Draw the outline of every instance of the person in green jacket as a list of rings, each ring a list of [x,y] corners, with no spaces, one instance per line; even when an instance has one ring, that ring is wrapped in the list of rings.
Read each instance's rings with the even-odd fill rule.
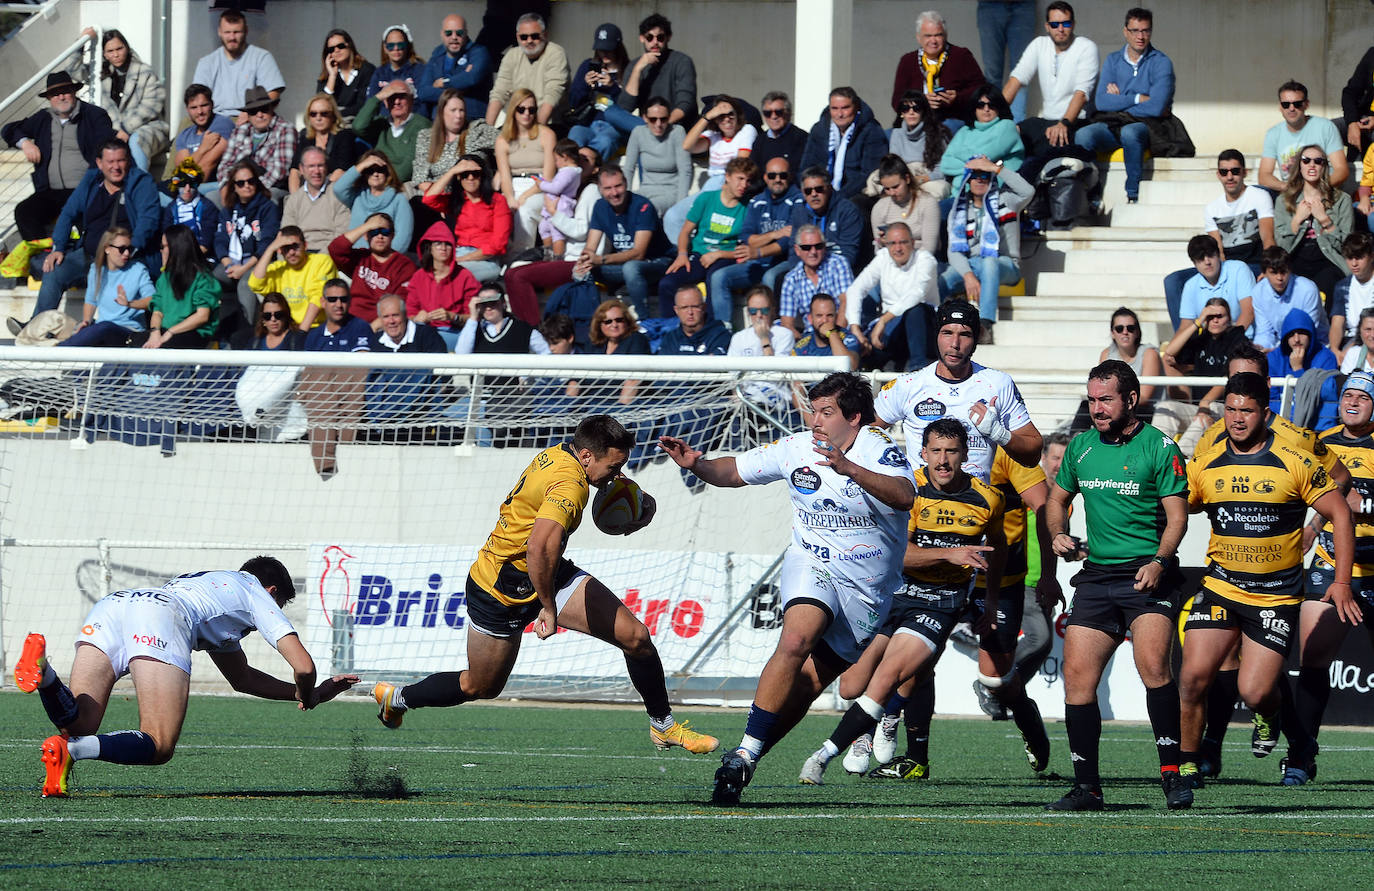
[[[401,183],[412,179],[416,143],[419,133],[430,128],[431,120],[414,113],[414,88],[404,80],[396,80],[389,83],[364,103],[353,122],[354,132],[383,152],[390,160]],[[386,106],[390,118],[378,114],[383,102]]]
[[[196,239],[189,227],[178,224],[168,227],[163,233],[161,246],[163,272],[156,284],[154,293],[150,298],[130,303],[137,308],[147,308],[150,312],[149,336],[143,348],[204,349],[217,328],[221,296],[220,285],[204,266]]]

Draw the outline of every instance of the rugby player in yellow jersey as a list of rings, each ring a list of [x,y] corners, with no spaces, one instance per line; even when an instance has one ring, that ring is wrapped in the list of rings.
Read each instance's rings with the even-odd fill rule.
[[[944,650],[950,631],[969,607],[975,574],[981,570],[988,575],[991,591],[998,592],[1007,549],[1003,532],[1003,497],[998,490],[962,470],[968,455],[968,434],[963,424],[955,418],[942,418],[924,426],[921,456],[925,466],[916,471],[917,495],[908,524],[908,540],[903,560],[903,587],[894,595],[886,623],[852,671],[871,672],[864,691],[844,714],[828,740],[805,761],[798,780],[804,784],[821,785],[826,764],[861,735],[873,731],[890,697],[906,680],[929,673]],[[999,617],[997,593],[986,598],[982,612],[975,616],[975,628],[986,636],[995,631]],[[907,758],[910,763],[903,778],[924,779],[928,774],[928,764]],[[997,670],[990,654],[983,653],[979,669],[986,677]],[[1003,657],[1009,668],[1009,652]]]
[[[659,654],[646,627],[606,586],[562,556],[569,538],[581,522],[591,486],[602,487],[617,477],[634,446],[634,436],[609,415],[592,415],[580,421],[570,442],[541,451],[521,475],[500,508],[497,524],[469,571],[466,586],[468,617],[467,670],[436,673],[406,687],[384,682],[373,687],[382,724],[397,729],[406,710],[427,707],[447,707],[500,695],[517,658],[524,629],[531,622],[540,641],[550,638],[561,627],[591,635],[623,650],[629,675],[651,719],[650,738],[661,750],[676,745],[698,754],[713,751],[719,742],[673,719]],[[640,529],[653,519],[654,504],[647,494]]]
[[[1328,670],[1351,625],[1323,595],[1335,575],[1333,527],[1317,515],[1304,531],[1304,544],[1310,535],[1315,537],[1316,549],[1306,573],[1306,599],[1301,607],[1298,637],[1300,668],[1295,693],[1285,704],[1282,729],[1289,743],[1287,756],[1281,761],[1281,785],[1300,786],[1316,777],[1317,736],[1332,689]],[[1345,381],[1339,406],[1340,425],[1320,433],[1320,442],[1337,455],[1353,476],[1353,488],[1362,500],[1355,512],[1355,542],[1351,586],[1362,614],[1374,609],[1374,375],[1356,370]],[[1364,627],[1374,640],[1374,629],[1367,620]]]
[[[1301,531],[1309,505],[1331,522],[1335,572],[1323,595],[1343,618],[1356,622],[1361,616],[1350,587],[1354,540],[1351,512],[1324,467],[1310,455],[1280,442],[1265,422],[1269,395],[1268,380],[1260,374],[1242,373],[1229,379],[1225,391],[1226,446],[1188,468],[1189,508],[1193,511],[1207,510],[1211,523],[1207,573],[1186,621],[1180,677],[1182,776],[1199,784],[1195,756],[1200,747],[1207,691],[1218,669],[1239,640],[1241,655],[1238,683],[1239,695],[1257,716],[1260,727],[1276,728],[1280,704],[1278,683],[1299,617],[1303,581]]]

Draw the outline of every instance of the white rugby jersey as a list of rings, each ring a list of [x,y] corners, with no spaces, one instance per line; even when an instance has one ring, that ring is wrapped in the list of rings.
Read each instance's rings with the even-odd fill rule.
[[[791,435],[736,457],[736,466],[741,479],[750,484],[762,484],[784,479],[788,482],[794,513],[791,549],[825,565],[831,573],[885,597],[901,586],[901,569],[907,541],[908,512],[896,510],[878,500],[856,482],[817,462],[825,458],[815,451],[816,442],[809,431]],[[866,425],[846,453],[851,461],[875,473],[907,479],[915,489],[913,470],[904,452],[881,429]]]
[[[296,631],[276,603],[253,575],[239,571],[209,571],[178,576],[157,589],[137,589],[137,593],[160,599],[165,597],[184,611],[192,625],[192,649],[210,652],[233,652],[240,649],[239,641],[249,632],[257,629],[264,639],[275,648],[278,640]]]
[[[908,453],[916,466],[923,466],[920,457],[923,433],[928,424],[943,417],[951,417],[960,421],[968,432],[968,457],[963,469],[970,474],[988,482],[996,451],[996,444],[988,442],[978,431],[969,417],[969,409],[978,402],[986,403],[1009,431],[1015,431],[1032,422],[1023,399],[1011,377],[1003,372],[971,362],[971,374],[960,382],[951,382],[936,374],[937,361],[917,371],[904,374],[885,385],[875,399],[876,415],[889,424],[902,423]]]

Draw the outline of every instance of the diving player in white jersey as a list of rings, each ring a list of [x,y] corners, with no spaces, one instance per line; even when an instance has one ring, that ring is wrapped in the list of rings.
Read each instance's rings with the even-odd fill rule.
[[[867,380],[853,373],[834,373],[810,388],[813,428],[735,457],[708,458],[679,438],[662,436],[659,446],[679,465],[713,486],[732,487],[788,480],[794,511],[792,542],[785,553],[781,577],[784,614],[779,645],[762,671],[741,744],[725,755],[716,773],[712,803],[735,804],[751,778],[757,761],[803,717],[812,701],[856,659],[884,621],[892,594],[900,585],[908,516],[915,498],[915,481],[907,456],[874,423],[873,396]]]
[[[60,733],[45,740],[40,751],[46,772],[43,797],[68,795],[73,760],[94,759],[124,764],[163,764],[172,758],[187,708],[192,650],[206,651],[234,690],[267,699],[297,702],[300,709],[311,709],[360,682],[357,675],[338,675],[315,685],[315,665],[281,608],[296,596],[289,571],[274,557],[260,556],[248,560],[239,571],[210,571],[178,576],[159,588],[120,590],[98,600],[86,617],[77,642],[70,687],[62,682],[47,660],[44,636],[29,633],[15,669],[16,684],[26,693],[37,689],[47,714]],[[97,735],[115,680],[131,673],[138,701],[140,728]],[[295,682],[278,680],[248,665],[239,640],[256,629],[292,667]]]
[[[1039,464],[1043,439],[1031,420],[1019,391],[1008,374],[974,363],[971,358],[977,345],[981,322],[977,308],[962,300],[944,301],[937,314],[937,360],[919,371],[904,374],[885,385],[874,400],[878,425],[886,427],[901,422],[907,445],[921,443],[926,425],[944,416],[958,419],[968,430],[968,458],[963,470],[987,483],[999,444],[1017,462],[1030,468]],[[912,446],[913,456],[920,450]]]

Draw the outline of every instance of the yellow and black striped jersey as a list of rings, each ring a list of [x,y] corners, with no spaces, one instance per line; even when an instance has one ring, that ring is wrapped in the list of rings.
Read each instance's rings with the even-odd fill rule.
[[[1002,494],[1004,501],[1003,522],[1007,546],[1007,555],[1002,578],[1002,587],[1022,582],[1027,574],[1027,510],[1020,495],[1038,484],[1047,482],[1041,466],[1027,467],[1014,460],[1002,447],[998,445],[990,475],[990,483]],[[975,588],[982,589],[986,587],[986,576],[979,574]]]
[[[1278,415],[1270,413],[1269,426],[1277,441],[1314,456],[1330,475],[1333,471],[1338,459],[1320,440],[1316,432],[1296,424]],[[1204,433],[1194,450],[1191,461],[1202,462],[1226,446],[1227,438],[1224,417],[1213,423]]]
[[[917,492],[908,527],[910,541],[920,548],[954,548],[986,543],[986,533],[991,524],[1002,521],[1004,498],[996,488],[972,476],[967,476],[968,483],[962,490],[951,492],[941,491],[929,482],[925,467],[916,471]],[[941,562],[932,565],[903,571],[904,581],[918,588],[925,598],[940,601],[939,606],[957,607],[967,599],[975,569]]]
[[[527,555],[530,536],[536,520],[542,518],[555,521],[564,528],[563,545],[578,527],[589,498],[589,480],[585,469],[567,443],[541,451],[527,467],[501,506],[496,526],[481,549],[470,571],[471,578],[483,589],[507,605],[533,600],[537,595],[531,587],[529,597],[513,599],[502,593],[497,584],[498,576],[507,565],[521,573],[528,573]]]
[[[1325,468],[1312,455],[1277,440],[1277,433],[1269,433],[1263,448],[1252,454],[1237,454],[1227,445],[1201,462],[1191,462],[1188,468],[1190,506],[1206,508],[1212,527],[1208,548],[1209,567],[1203,585],[1220,596],[1261,607],[1298,603],[1302,600],[1301,531],[1309,504],[1336,488]]]
[[[1340,425],[1320,433],[1319,439],[1350,471],[1352,486],[1363,499],[1374,499],[1374,436],[1352,437],[1346,435],[1344,426]],[[1370,522],[1366,515],[1357,515],[1355,529],[1355,549],[1352,573],[1354,577],[1374,577],[1374,522]],[[1334,567],[1334,544],[1331,524],[1327,520],[1316,540],[1316,555]]]

